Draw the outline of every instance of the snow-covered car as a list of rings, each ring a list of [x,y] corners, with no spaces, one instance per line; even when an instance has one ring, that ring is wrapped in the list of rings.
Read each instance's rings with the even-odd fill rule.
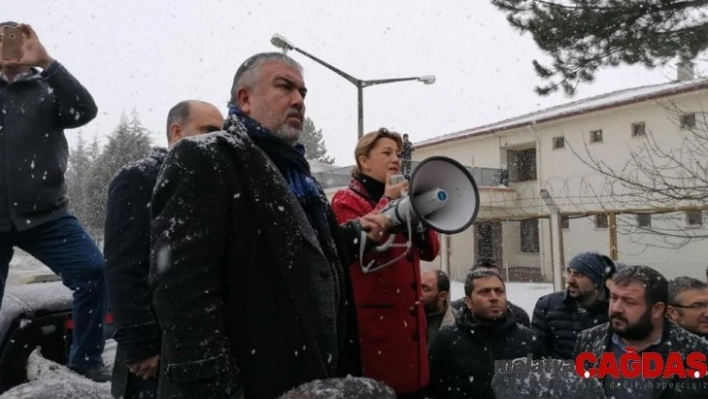
[[[0,311],[0,394],[15,386],[27,382],[27,373],[26,366],[29,355],[39,346],[42,357],[65,366],[67,360],[72,337],[73,325],[71,316],[72,292],[59,281],[49,281],[7,286]],[[110,316],[107,317],[106,332],[110,336],[112,324]]]

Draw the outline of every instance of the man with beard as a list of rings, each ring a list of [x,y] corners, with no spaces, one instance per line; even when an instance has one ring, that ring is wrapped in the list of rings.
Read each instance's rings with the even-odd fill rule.
[[[424,270],[421,276],[422,299],[426,313],[428,342],[430,342],[441,327],[453,324],[455,319],[449,299],[450,287],[450,281],[448,275],[442,270],[434,269],[436,270]]]
[[[536,331],[544,346],[547,354],[556,359],[571,359],[577,335],[581,331],[608,321],[607,312],[608,305],[604,281],[615,272],[615,266],[612,260],[608,257],[595,252],[583,252],[572,258],[568,264],[566,278],[567,291],[552,293],[539,298],[534,309],[531,327]]]
[[[507,306],[516,322],[526,327],[530,327],[531,325],[528,313],[522,308],[507,300]],[[470,271],[483,270],[488,270],[496,273],[501,276],[501,271],[498,265],[493,260],[486,258],[482,258],[472,267]],[[463,297],[451,302],[453,312],[459,312],[463,307],[465,303],[465,297]]]
[[[599,360],[604,352],[612,352],[617,360],[631,348],[634,353],[651,352],[660,353],[665,361],[669,352],[680,352],[683,356],[696,351],[708,354],[708,343],[700,338],[680,328],[666,318],[666,308],[669,297],[667,280],[658,272],[646,266],[629,266],[616,273],[608,283],[610,291],[609,314],[610,321],[581,333],[574,351],[575,357],[583,352],[591,352]],[[683,380],[677,377],[669,379],[642,379],[641,376],[635,379],[614,378],[608,375],[602,381],[606,396],[621,399],[659,398],[663,399],[684,398],[708,398],[708,390],[705,378],[698,380],[690,377]],[[597,365],[586,365],[587,369]],[[631,367],[641,367],[638,363]]]
[[[357,331],[346,317],[354,315],[348,274],[342,267],[354,263],[367,239],[379,240],[390,225],[388,217],[373,213],[338,226],[322,188],[312,176],[299,139],[303,128],[306,89],[300,64],[282,53],[260,53],[246,60],[235,73],[224,131],[181,139],[166,157],[152,197],[152,232],[151,277],[154,283],[153,304],[162,335],[160,398],[221,398],[272,399],[305,382],[329,378],[358,371],[346,362],[359,356],[345,353],[359,339],[344,334]]]
[[[465,284],[466,305],[459,314],[454,324],[442,328],[430,343],[430,390],[428,395],[436,399],[495,398],[491,385],[494,372],[494,360],[525,358],[530,354],[535,358],[540,358],[543,349],[534,331],[517,323],[511,318],[507,306],[505,284],[498,274],[487,270],[480,270],[468,274]]]
[[[708,338],[708,284],[694,278],[688,277],[679,277],[669,282],[669,305],[667,311],[668,317],[678,325],[690,332],[704,338]]]

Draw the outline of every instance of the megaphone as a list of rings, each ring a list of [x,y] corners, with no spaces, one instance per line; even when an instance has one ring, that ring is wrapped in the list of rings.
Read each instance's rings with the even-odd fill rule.
[[[415,168],[409,182],[408,194],[389,203],[381,212],[392,220],[392,229],[402,225],[415,226],[421,223],[426,227],[437,232],[447,234],[455,234],[463,231],[469,227],[477,217],[480,205],[479,192],[476,182],[468,170],[455,160],[441,156],[434,156],[424,160]]]

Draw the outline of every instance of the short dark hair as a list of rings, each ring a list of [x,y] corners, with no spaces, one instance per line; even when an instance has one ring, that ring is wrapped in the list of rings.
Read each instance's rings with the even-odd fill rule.
[[[275,61],[287,64],[291,66],[302,73],[303,68],[299,63],[289,56],[283,53],[277,52],[266,52],[256,54],[250,57],[241,64],[234,76],[232,84],[229,105],[234,106],[238,105],[236,97],[239,89],[243,87],[247,87],[252,88],[255,84],[257,77],[257,73],[264,64]]]
[[[19,23],[12,21],[3,21],[5,22],[0,22],[0,27],[8,26],[12,26],[15,27],[19,26]]]
[[[170,126],[175,123],[183,125],[189,120],[191,108],[191,100],[186,100],[178,103],[169,110],[167,118],[166,129],[167,137],[169,141],[170,138]]]
[[[679,277],[672,280],[668,282],[669,296],[669,303],[673,305],[680,305],[679,298],[681,293],[687,290],[694,289],[703,290],[708,289],[708,284],[695,278],[689,277],[683,276],[685,277]]]
[[[645,292],[645,299],[650,307],[660,302],[668,305],[669,295],[668,282],[662,274],[650,267],[641,265],[635,266],[628,266],[621,269],[610,278],[615,285],[622,286],[626,286],[632,283],[637,283],[643,285]]]
[[[478,259],[476,263],[472,266],[471,271],[473,271],[477,270],[481,268],[494,268],[500,271],[500,269],[498,265],[490,258],[483,257]]]
[[[439,270],[435,270],[436,275],[437,279],[437,288],[439,292],[445,291],[446,292],[450,292],[450,280],[448,275],[444,271],[437,269]]]
[[[474,280],[483,278],[492,277],[498,278],[502,283],[505,287],[504,281],[498,273],[487,270],[476,270],[467,274],[464,286],[465,296],[469,297],[474,289]]]

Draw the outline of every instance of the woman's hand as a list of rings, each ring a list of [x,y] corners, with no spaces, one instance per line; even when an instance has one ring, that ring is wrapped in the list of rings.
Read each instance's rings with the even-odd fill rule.
[[[407,193],[409,185],[408,180],[404,180],[398,183],[394,184],[391,183],[391,176],[396,174],[392,172],[388,172],[386,176],[386,180],[385,184],[384,195],[392,199],[396,199],[401,197],[405,193]]]
[[[376,211],[375,211],[361,217],[360,220],[361,228],[366,231],[369,238],[375,242],[380,242],[383,238],[386,231],[391,225],[391,220],[386,216]]]

